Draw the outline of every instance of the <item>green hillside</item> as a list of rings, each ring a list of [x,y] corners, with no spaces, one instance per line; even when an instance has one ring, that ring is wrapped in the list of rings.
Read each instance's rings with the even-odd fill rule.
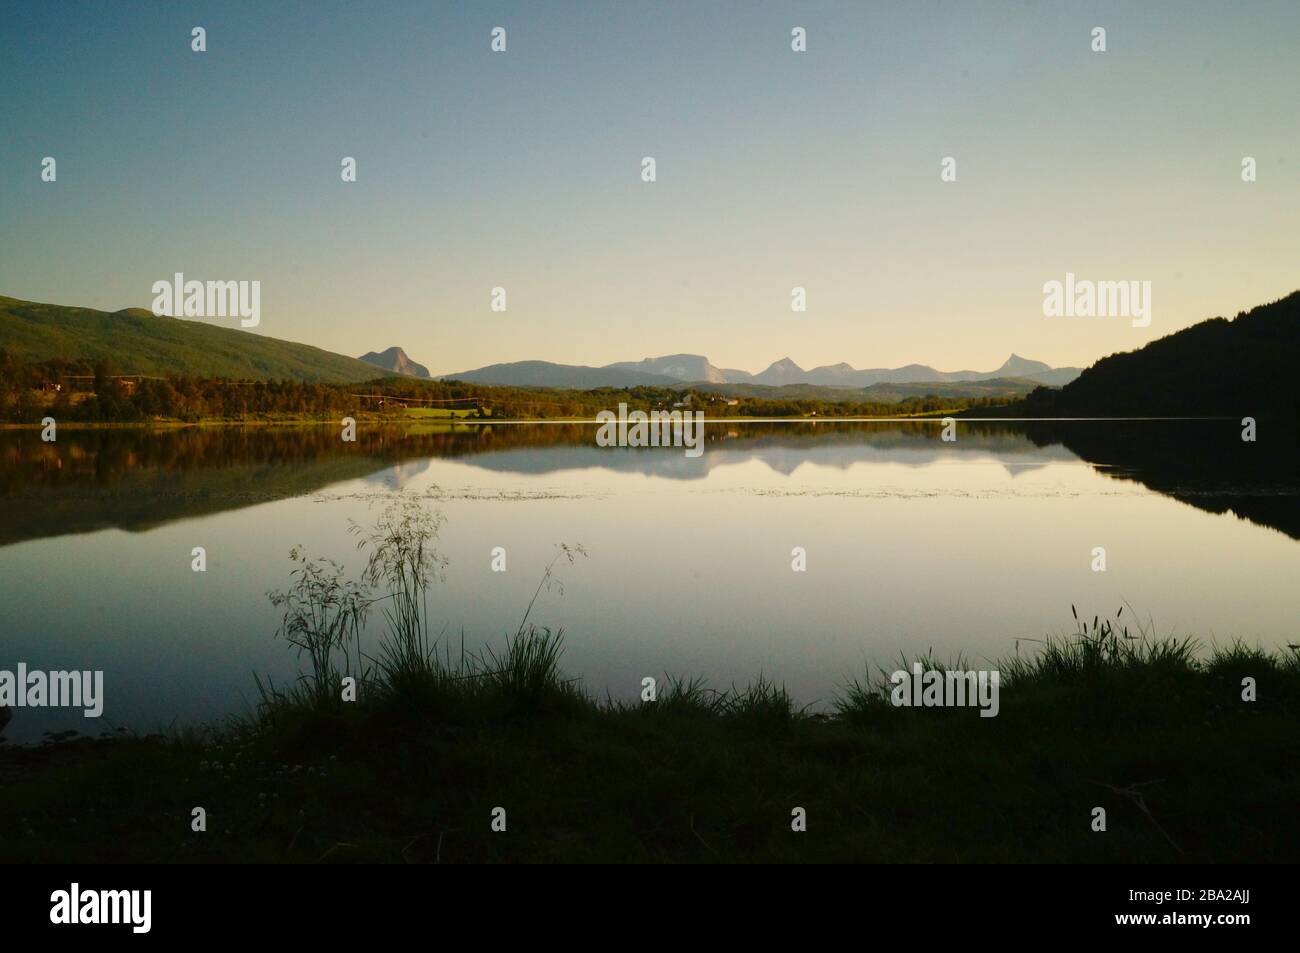
[[[141,308],[113,312],[24,301],[0,296],[0,346],[32,362],[59,358],[92,361],[110,357],[118,373],[165,376],[177,374],[259,380],[288,379],[309,382],[336,383],[357,382],[390,375],[368,363],[306,345],[195,321],[156,316]]]

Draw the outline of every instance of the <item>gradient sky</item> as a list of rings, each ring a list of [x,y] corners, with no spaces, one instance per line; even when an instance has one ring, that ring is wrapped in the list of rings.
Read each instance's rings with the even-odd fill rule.
[[[807,367],[844,360],[860,368],[922,362],[944,369],[993,369],[1012,351],[1056,365],[1085,364],[1204,319],[1275,299],[1300,287],[1300,2],[1122,2],[568,3],[552,2],[0,3],[0,295],[107,309],[151,305],[151,284],[180,270],[190,278],[262,281],[262,333],[353,355],[397,344],[436,374],[526,358],[592,365],[686,351],[753,372],[786,355]],[[1144,330],[1123,319],[1045,319],[1042,285],[1070,271],[1083,278],[1151,280],[1155,317]],[[791,313],[790,288],[808,288],[809,312]],[[790,27],[808,29],[808,53],[790,52]],[[509,311],[489,311],[490,288],[507,287]],[[489,31],[506,26],[509,52],[491,53]],[[358,183],[340,181],[342,156],[358,158]],[[957,157],[958,182],[939,181],[940,159]],[[190,29],[205,26],[209,52],[190,52]],[[643,155],[657,158],[658,182],[639,180]],[[1107,28],[1108,53],[1090,51],[1092,27]],[[57,158],[58,182],[40,182],[40,160]],[[1241,182],[1240,161],[1257,158],[1258,182]]]

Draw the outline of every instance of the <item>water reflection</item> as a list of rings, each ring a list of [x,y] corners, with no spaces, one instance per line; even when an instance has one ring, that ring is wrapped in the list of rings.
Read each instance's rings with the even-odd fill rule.
[[[558,542],[581,544],[590,553],[538,607],[538,621],[568,633],[565,669],[598,693],[631,700],[648,672],[705,677],[720,687],[768,672],[803,702],[825,701],[861,665],[934,650],[938,657],[1001,658],[1022,640],[1060,632],[1071,623],[1070,607],[1105,613],[1129,603],[1160,630],[1275,646],[1294,639],[1300,500],[1294,449],[1242,444],[1233,421],[1097,423],[961,422],[956,443],[941,441],[939,422],[727,423],[709,425],[704,456],[689,459],[680,448],[608,449],[596,447],[594,424],[478,425],[359,430],[356,444],[344,444],[336,426],[74,430],[45,445],[33,429],[0,433],[0,667],[103,670],[107,697],[104,723],[148,730],[218,718],[252,704],[254,672],[283,682],[296,676],[300,662],[273,634],[281,620],[265,593],[286,583],[290,546],[358,568],[352,522],[368,525],[393,490],[438,491],[436,505],[448,518],[438,544],[451,568],[430,594],[448,638],[481,652],[514,628]],[[35,740],[46,730],[97,730],[76,712],[24,710],[5,731],[11,739]],[[493,572],[488,555],[496,545],[509,549],[510,572]],[[1094,546],[1108,548],[1109,571],[1090,570]],[[808,573],[791,572],[795,546],[809,553]],[[194,546],[206,547],[208,572],[190,568]],[[1228,510],[1251,521],[1208,516]]]
[[[781,476],[793,476],[804,464],[845,470],[862,463],[887,463],[920,468],[981,454],[1013,475],[1059,462],[1086,461],[1116,480],[1128,480],[1213,513],[1229,512],[1300,540],[1300,461],[1294,441],[1243,443],[1233,421],[1015,422],[962,421],[957,442],[942,442],[937,421],[744,423],[727,421],[709,424],[704,455],[693,460],[674,448],[599,448],[591,424],[457,425],[359,429],[356,443],[343,443],[335,426],[61,430],[56,443],[43,443],[32,429],[0,432],[0,544],[111,528],[138,532],[175,521],[317,492],[333,484],[361,478],[397,489],[424,473],[434,458],[452,458],[496,473],[534,475],[592,469],[685,481],[702,481],[720,469],[757,461]]]

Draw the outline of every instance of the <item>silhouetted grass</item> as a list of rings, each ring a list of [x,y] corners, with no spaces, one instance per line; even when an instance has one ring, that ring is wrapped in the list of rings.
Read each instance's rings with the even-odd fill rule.
[[[374,669],[355,703],[333,700],[308,683],[267,692],[256,714],[200,735],[106,741],[0,752],[0,766],[11,779],[0,824],[0,857],[6,860],[237,860],[260,861],[753,860],[1237,862],[1293,860],[1300,830],[1294,806],[1300,793],[1300,672],[1294,649],[1275,654],[1235,643],[1197,653],[1195,643],[1170,639],[1100,645],[1090,632],[1048,642],[1003,661],[999,716],[982,720],[974,709],[893,707],[881,677],[851,682],[830,714],[800,710],[782,687],[763,676],[744,689],[713,690],[701,680],[665,677],[653,703],[592,699],[562,672],[560,634],[527,626],[483,657],[429,653],[425,663]],[[190,832],[188,811],[196,804],[209,810],[208,832]],[[508,811],[508,833],[492,833],[488,814],[498,804]],[[806,834],[790,831],[790,811],[798,805],[809,814]],[[1107,809],[1108,832],[1092,832],[1090,811]],[[1242,699],[1244,677],[1256,680],[1256,701]],[[943,668],[929,656],[922,668]]]
[[[387,628],[372,656],[352,646],[352,663],[312,655],[313,672],[283,689],[260,681],[261,701],[251,715],[202,732],[0,751],[7,809],[0,813],[0,861],[852,861],[1291,862],[1300,841],[1300,655],[1294,647],[1273,653],[1239,642],[1207,647],[1113,619],[1081,622],[1071,635],[1018,643],[1012,656],[995,664],[918,658],[922,671],[997,669],[1001,674],[998,717],[981,718],[976,709],[896,707],[890,700],[888,667],[849,681],[827,713],[799,707],[782,685],[762,675],[744,688],[712,689],[701,679],[664,675],[652,700],[596,699],[562,671],[563,634],[529,623],[533,604],[552,579],[553,561],[516,629],[499,647],[473,654],[430,632],[421,571],[433,550],[404,548],[404,584],[386,588]],[[192,832],[189,813],[196,804],[208,811],[208,831]],[[507,809],[507,832],[491,831],[491,810]],[[795,806],[807,810],[807,832],[790,830]],[[1107,810],[1107,831],[1091,829],[1096,806]],[[356,701],[342,700],[345,678],[356,678]]]

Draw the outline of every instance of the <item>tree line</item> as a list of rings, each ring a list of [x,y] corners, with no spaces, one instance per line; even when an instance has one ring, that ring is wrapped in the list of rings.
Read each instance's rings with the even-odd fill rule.
[[[248,381],[181,375],[158,378],[122,374],[111,359],[25,361],[20,355],[0,347],[0,422],[37,423],[47,415],[61,421],[138,423],[166,421],[244,420],[264,418],[325,420],[360,414],[398,419],[405,415],[405,406],[384,399],[394,397],[468,411],[469,419],[542,419],[591,418],[622,403],[635,410],[702,410],[710,417],[816,417],[913,415],[992,405],[991,398],[912,397],[900,402],[740,397],[731,399],[701,388],[638,387],[573,390],[467,384],[463,382],[387,377],[359,384],[315,383],[290,380]]]

